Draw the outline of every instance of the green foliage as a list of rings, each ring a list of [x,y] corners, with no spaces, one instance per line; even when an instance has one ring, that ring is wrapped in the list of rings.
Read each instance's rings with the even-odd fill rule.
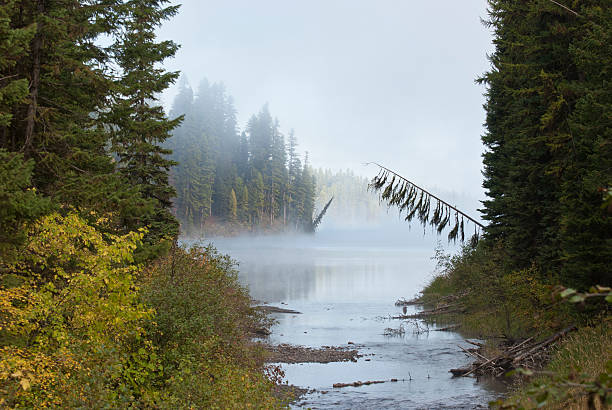
[[[423,291],[422,300],[426,303],[435,304],[448,298],[463,308],[464,313],[453,317],[453,320],[461,323],[464,330],[478,336],[505,336],[511,339],[522,338],[535,335],[545,335],[580,318],[566,306],[555,304],[551,287],[540,281],[540,274],[536,268],[514,271],[510,269],[511,262],[501,245],[491,246],[486,243],[479,243],[477,247],[465,246],[460,254],[451,256],[438,250],[436,256],[438,263],[437,274]]]
[[[280,406],[271,396],[272,384],[266,380],[261,372],[261,357],[250,343],[249,338],[254,330],[266,326],[265,318],[251,307],[251,300],[246,290],[239,285],[234,262],[226,256],[221,256],[211,247],[204,249],[196,247],[186,250],[174,248],[170,255],[148,269],[142,283],[142,298],[157,311],[154,321],[149,324],[154,343],[158,347],[165,372],[161,406],[168,408],[243,408],[247,407],[272,408]]]
[[[275,408],[281,406],[271,395],[273,384],[263,376],[261,354],[249,343],[253,330],[269,325],[264,316],[252,308],[248,292],[239,285],[233,261],[210,248],[174,249],[171,255],[158,261],[144,272],[134,262],[134,252],[145,233],[132,233],[122,236],[103,234],[72,212],[65,217],[54,213],[33,224],[19,258],[2,277],[0,284],[0,403],[2,407],[122,408],[130,406],[164,408],[233,408],[242,407]],[[107,218],[97,218],[100,224],[106,224]]]
[[[34,161],[24,161],[21,153],[10,153],[0,148],[0,225],[2,229],[0,233],[0,273],[4,272],[7,263],[12,262],[16,256],[19,247],[26,238],[26,224],[33,221],[44,214],[50,211],[51,207],[50,201],[46,198],[41,197],[31,185],[31,177]]]
[[[34,36],[36,27],[32,25],[26,27],[16,28],[11,25],[11,11],[15,6],[16,1],[5,1],[0,7],[0,69],[2,73],[8,73],[12,71],[17,63],[18,59],[23,58],[28,51],[30,42]],[[28,83],[26,79],[14,74],[11,74],[3,77],[0,81],[0,126],[3,127],[10,125],[13,115],[13,111],[14,107],[25,102],[25,98],[28,93]]]
[[[602,206],[603,194],[612,179],[612,154],[610,140],[610,109],[612,102],[609,67],[612,30],[610,9],[597,1],[586,1],[573,5],[579,17],[551,2],[518,2],[495,0],[490,2],[490,18],[488,24],[494,30],[496,50],[491,57],[492,68],[480,81],[487,85],[487,132],[482,139],[487,149],[484,155],[484,183],[489,199],[484,202],[484,219],[490,222],[485,236],[493,241],[502,239],[516,269],[525,269],[536,263],[542,274],[542,280],[552,279],[584,290],[595,284],[611,285],[606,266],[612,257],[612,220]]]

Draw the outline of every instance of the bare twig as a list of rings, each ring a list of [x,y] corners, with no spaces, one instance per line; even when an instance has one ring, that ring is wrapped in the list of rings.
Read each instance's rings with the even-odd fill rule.
[[[550,2],[555,4],[570,12],[575,15],[579,17],[581,17],[581,15],[576,12],[568,7],[554,0],[549,0]]]

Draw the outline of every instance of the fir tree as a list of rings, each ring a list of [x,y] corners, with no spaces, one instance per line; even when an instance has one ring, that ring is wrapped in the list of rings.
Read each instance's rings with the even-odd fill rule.
[[[489,199],[484,202],[483,217],[490,222],[485,235],[491,241],[503,241],[516,269],[525,268],[534,263],[541,268],[545,279],[555,276],[565,284],[584,288],[594,284],[610,284],[605,266],[611,257],[611,221],[602,208],[603,192],[611,180],[610,124],[605,113],[610,111],[610,73],[601,67],[609,67],[610,11],[594,1],[582,2],[576,8],[578,16],[552,2],[517,2],[496,0],[490,1],[491,17],[489,24],[494,29],[496,50],[491,57],[492,69],[480,80],[487,84],[487,131],[483,138],[487,151],[484,156],[484,183]]]
[[[120,169],[125,180],[138,189],[143,198],[154,202],[153,212],[133,215],[126,219],[128,229],[132,230],[145,225],[149,230],[146,241],[151,247],[150,252],[155,253],[162,240],[175,238],[178,233],[178,223],[170,212],[172,198],[176,193],[168,181],[168,173],[174,162],[166,158],[171,152],[161,146],[181,121],[180,117],[173,120],[168,119],[161,106],[155,104],[157,94],[166,89],[178,77],[178,73],[165,71],[157,65],[176,53],[178,46],[171,41],[156,42],[155,31],[160,24],[177,13],[178,6],[164,7],[169,1],[128,0],[123,5],[123,12],[126,17],[123,29],[114,46],[115,56],[123,75],[116,85],[116,102],[109,117],[114,125],[113,140],[113,148],[119,159]]]
[[[229,207],[228,216],[228,221],[231,223],[236,223],[238,220],[238,204],[236,196],[234,189],[231,189],[230,191],[228,209]]]

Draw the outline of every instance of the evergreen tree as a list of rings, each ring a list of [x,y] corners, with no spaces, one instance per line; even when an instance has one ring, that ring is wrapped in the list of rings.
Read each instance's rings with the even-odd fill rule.
[[[59,203],[69,203],[81,209],[96,209],[101,212],[116,211],[133,193],[115,178],[113,163],[107,151],[108,135],[100,114],[110,109],[108,103],[113,81],[107,76],[112,62],[108,52],[95,41],[101,35],[112,35],[118,28],[120,12],[115,1],[107,0],[79,2],[65,0],[50,2],[14,1],[2,2],[0,9],[1,50],[0,70],[2,101],[0,105],[0,146],[10,151],[21,151],[25,160],[35,160],[31,183],[44,195],[49,196]]]
[[[0,148],[0,227],[0,276],[4,273],[7,266],[11,264],[19,253],[18,250],[26,238],[26,224],[30,223],[51,210],[52,206],[48,198],[41,197],[31,185],[31,177],[34,165],[34,160],[24,161],[21,153],[9,153]]]
[[[305,157],[301,181],[303,188],[303,211],[301,223],[302,226],[305,231],[309,232],[313,231],[313,226],[312,226],[314,211],[316,182],[309,163],[308,156],[308,151]]]
[[[251,180],[248,188],[249,196],[249,206],[252,223],[256,225],[262,222],[263,215],[264,211],[265,200],[264,193],[264,185],[263,178],[260,172],[254,170],[254,175]]]
[[[124,27],[114,46],[115,57],[123,75],[116,85],[116,101],[109,118],[114,125],[113,140],[113,148],[119,159],[120,169],[124,179],[137,189],[144,198],[154,203],[153,212],[138,213],[126,219],[127,228],[131,230],[145,225],[149,230],[145,242],[151,246],[150,252],[157,252],[162,240],[175,238],[178,233],[178,223],[170,212],[175,192],[168,180],[168,174],[171,166],[176,163],[166,158],[171,152],[161,146],[181,121],[180,117],[173,120],[168,119],[161,106],[155,104],[157,94],[166,89],[179,75],[175,72],[166,72],[157,65],[176,53],[178,46],[172,41],[156,42],[155,31],[160,24],[177,13],[178,6],[164,7],[169,1],[129,0],[122,5],[125,18]]]
[[[611,221],[602,208],[602,189],[609,186],[611,178],[609,122],[605,114],[610,108],[610,72],[600,69],[609,65],[610,49],[605,40],[610,38],[610,12],[602,10],[598,1],[584,1],[577,6],[577,16],[553,2],[490,0],[491,18],[489,24],[494,29],[496,50],[491,59],[493,68],[481,80],[487,84],[487,131],[483,139],[488,151],[484,155],[484,183],[489,199],[484,202],[483,217],[490,222],[485,236],[492,241],[503,240],[516,269],[525,268],[535,262],[547,277],[561,273],[560,279],[567,285],[585,287],[597,283],[611,283],[604,267],[611,257],[610,244]]]
[[[172,158],[179,162],[172,170],[172,183],[176,187],[178,195],[175,205],[175,213],[180,220],[184,232],[203,233],[206,220],[209,216],[215,222],[234,220],[231,193],[233,189],[237,204],[235,220],[253,227],[286,225],[302,230],[312,219],[312,214],[306,215],[304,209],[305,200],[310,204],[314,201],[314,189],[311,180],[309,187],[301,186],[303,167],[296,150],[297,140],[292,132],[290,139],[290,147],[286,146],[284,137],[279,128],[278,121],[273,121],[267,105],[256,115],[252,116],[244,132],[239,133],[232,98],[228,96],[222,84],[212,84],[204,79],[200,85],[196,99],[186,82],[182,82],[172,110],[172,116],[185,115],[183,123],[173,132],[173,136],[165,146],[174,150]],[[311,205],[307,211],[313,210]]]
[[[16,1],[5,1],[0,7],[0,71],[2,75],[0,82],[0,125],[2,132],[0,136],[0,146],[8,147],[11,142],[7,127],[10,126],[14,111],[20,105],[25,103],[28,92],[28,81],[16,69],[19,60],[27,58],[31,41],[36,33],[36,29],[34,25],[16,28],[11,25],[11,11],[16,7]],[[14,143],[10,145],[16,147]]]
[[[245,223],[249,221],[249,205],[248,190],[247,186],[243,182],[242,178],[238,177],[235,183],[235,190],[237,201],[237,213],[239,221]]]
[[[229,204],[228,221],[231,223],[236,223],[238,220],[238,204],[236,196],[234,189],[231,189],[229,197]]]

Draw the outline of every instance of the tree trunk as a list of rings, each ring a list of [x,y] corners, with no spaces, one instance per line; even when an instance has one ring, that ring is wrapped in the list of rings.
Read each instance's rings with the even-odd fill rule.
[[[25,137],[24,145],[21,151],[28,151],[31,146],[35,123],[35,119],[38,108],[37,102],[38,98],[40,79],[41,56],[42,40],[42,23],[37,23],[37,32],[34,38],[32,49],[33,63],[30,88],[30,100],[27,111]],[[44,13],[44,0],[38,0],[37,5],[37,11],[40,16]]]

